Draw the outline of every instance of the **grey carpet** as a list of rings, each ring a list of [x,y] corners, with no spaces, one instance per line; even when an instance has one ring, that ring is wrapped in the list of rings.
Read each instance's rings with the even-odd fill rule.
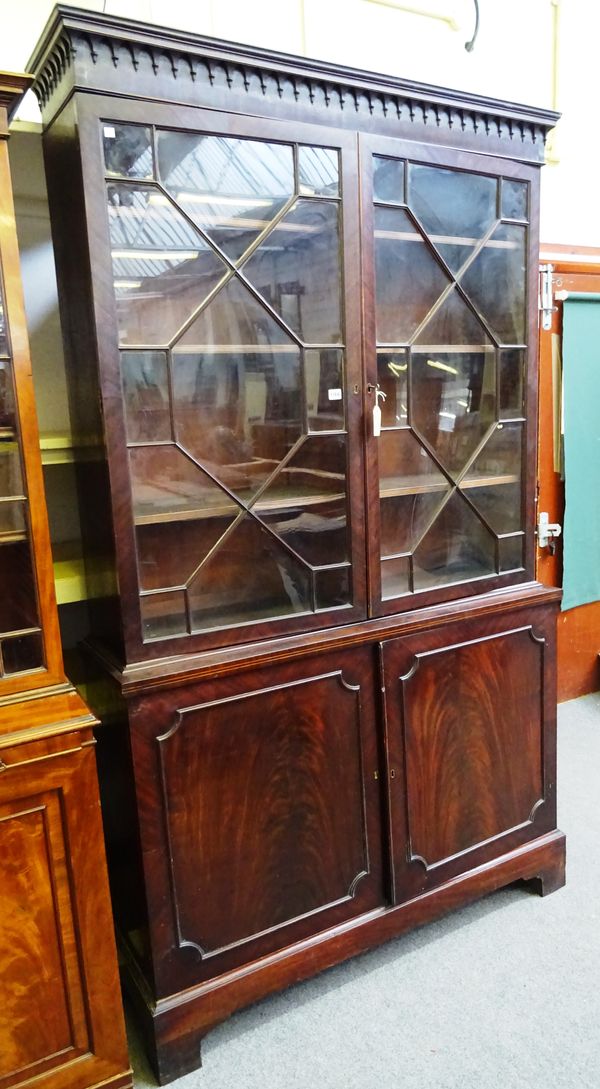
[[[600,810],[598,787],[600,772],[600,696],[599,692],[559,707],[559,825],[568,835],[567,887],[543,899],[517,886],[500,891],[471,906],[241,1012],[211,1032],[203,1043],[203,1068],[173,1084],[180,1089],[370,1089],[600,1089]],[[138,1089],[156,1085],[132,1029],[131,1052]]]

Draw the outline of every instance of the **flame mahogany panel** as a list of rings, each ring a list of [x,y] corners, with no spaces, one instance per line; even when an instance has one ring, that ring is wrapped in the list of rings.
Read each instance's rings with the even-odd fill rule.
[[[64,830],[61,826],[60,801],[57,796],[40,795],[13,801],[0,807],[0,855],[2,859],[2,899],[3,925],[0,934],[0,985],[4,999],[0,1016],[0,1079],[14,1071],[29,1067],[32,1074],[44,1065],[64,1061],[65,1053],[76,1047],[69,1009],[69,981],[78,1009],[81,1041],[79,1051],[87,1042],[85,1023],[82,1019],[81,980],[77,971],[73,980],[68,980],[60,942],[61,928],[70,946],[74,947],[73,914],[68,911],[61,927],[60,911],[54,897],[53,883],[63,888],[66,880]],[[23,903],[30,905],[27,914],[23,913]]]
[[[547,617],[541,613],[482,620],[459,628],[455,625],[409,638],[390,640],[382,643],[390,753],[390,799],[397,898],[409,891],[430,887],[479,863],[481,859],[531,839],[553,821],[554,789],[549,761],[554,714],[551,664],[554,633]]]
[[[371,652],[366,647],[251,673],[234,680],[205,683],[160,697],[142,697],[133,715],[132,751],[144,788],[138,795],[146,876],[152,890],[149,906],[150,927],[155,954],[172,964],[178,988],[237,963],[264,950],[279,948],[293,938],[355,915],[383,902],[379,842],[379,762],[376,749]]]
[[[45,738],[4,744],[0,749],[0,983],[0,1085],[3,1089],[24,1088],[35,1083],[41,1089],[90,1089],[101,1084],[117,1089],[131,1085],[121,1034],[118,981],[104,858],[93,741],[74,729]]]

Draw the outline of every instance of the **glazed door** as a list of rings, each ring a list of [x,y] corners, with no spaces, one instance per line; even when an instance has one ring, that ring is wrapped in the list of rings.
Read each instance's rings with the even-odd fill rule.
[[[528,268],[536,244],[528,223],[535,222],[536,176],[532,169],[479,156],[461,155],[380,139],[362,140],[362,204],[365,280],[375,286],[365,312],[365,355],[368,372],[366,407],[368,442],[370,574],[372,611],[377,616],[524,580],[532,572],[533,516],[533,444],[535,433],[535,399],[528,375],[528,352],[535,359],[535,329],[527,319],[532,280]],[[381,434],[373,417],[381,410]]]
[[[95,248],[95,303],[103,331],[100,361],[113,495],[131,498],[114,506],[122,598],[137,651],[165,653],[188,635],[190,648],[313,628],[362,617],[366,611],[362,516],[362,458],[360,436],[357,198],[355,141],[344,134],[300,125],[293,130],[279,123],[160,107],[107,104],[107,114],[98,116],[97,103],[83,102],[81,118],[89,214],[102,224],[102,245]]]
[[[0,690],[2,695],[49,685],[62,675],[60,641],[54,603],[54,587],[32,380],[19,266],[19,259],[6,138],[2,134],[2,115],[5,111],[0,104]]]

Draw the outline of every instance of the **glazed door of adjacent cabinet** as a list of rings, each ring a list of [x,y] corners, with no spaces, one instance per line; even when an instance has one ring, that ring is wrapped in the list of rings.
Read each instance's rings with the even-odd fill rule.
[[[355,139],[332,131],[198,111],[107,102],[104,115],[96,101],[79,104],[89,218],[101,223],[101,243],[93,251],[95,304],[100,328],[100,363],[113,495],[132,497],[115,507],[122,605],[137,654],[181,650],[181,636],[193,648],[324,626],[365,616],[359,378],[360,359],[356,157]]]
[[[20,274],[15,220],[6,139],[0,139],[0,689],[3,695],[50,685],[62,676],[59,632],[55,609],[53,576],[28,344]]]
[[[512,850],[555,828],[555,741],[556,696],[554,656],[555,608],[543,608],[452,623],[411,636],[387,640],[381,645],[388,766],[389,816],[395,903],[403,901]]]
[[[534,382],[526,360],[535,358],[536,325],[529,317],[530,303],[535,297],[537,194],[536,171],[507,161],[410,145],[386,139],[363,138],[361,156],[364,281],[374,283],[373,297],[365,308],[365,356],[368,374],[366,406],[368,441],[370,584],[372,614],[380,615],[476,593],[532,577],[536,403]],[[377,435],[373,417],[376,401],[381,413],[381,432]]]
[[[345,922],[385,903],[381,856],[380,790],[382,778],[375,724],[375,695],[371,648],[359,648],[271,666],[136,699],[131,706],[131,740],[136,782],[141,785],[137,799],[154,972],[159,994],[170,994]]]

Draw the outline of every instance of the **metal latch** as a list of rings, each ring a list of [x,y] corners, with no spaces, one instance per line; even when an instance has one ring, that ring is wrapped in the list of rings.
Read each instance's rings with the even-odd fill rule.
[[[548,547],[551,553],[554,553],[555,545],[555,540],[561,535],[562,529],[561,525],[557,523],[549,523],[549,516],[547,512],[540,512],[537,527],[538,547],[543,548]]]
[[[553,282],[553,268],[552,264],[540,265],[539,274],[539,309],[542,316],[541,321],[542,329],[547,331],[551,329],[552,323],[552,315],[557,309],[553,304],[552,286]]]

